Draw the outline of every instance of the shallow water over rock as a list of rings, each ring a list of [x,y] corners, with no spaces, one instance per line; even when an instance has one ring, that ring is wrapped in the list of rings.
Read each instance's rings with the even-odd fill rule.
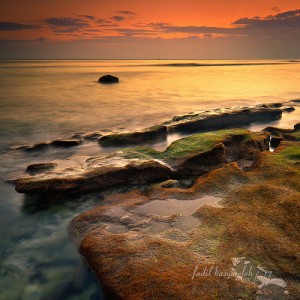
[[[184,216],[190,215],[203,205],[219,205],[219,203],[222,199],[218,197],[208,195],[194,200],[179,200],[175,199],[163,200],[154,200],[140,206],[133,210],[136,214],[137,213],[148,216],[154,215],[161,216],[167,216],[175,214],[186,215]]]

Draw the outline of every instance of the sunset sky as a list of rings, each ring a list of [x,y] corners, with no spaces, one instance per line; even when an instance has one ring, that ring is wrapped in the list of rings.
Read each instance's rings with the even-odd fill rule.
[[[39,58],[99,59],[103,58],[126,59],[215,59],[300,58],[300,0],[253,0],[249,1],[225,0],[175,0],[169,1],[153,0],[149,1],[137,0],[23,0],[7,1],[1,0],[0,19],[0,58]]]

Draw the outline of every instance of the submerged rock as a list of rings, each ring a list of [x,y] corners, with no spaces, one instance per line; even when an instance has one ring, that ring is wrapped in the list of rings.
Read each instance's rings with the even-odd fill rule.
[[[127,133],[113,134],[106,135],[99,138],[99,144],[104,147],[122,146],[132,144],[139,144],[143,143],[152,142],[159,139],[166,139],[167,133],[167,127],[163,125],[157,125],[159,126],[155,126],[139,131],[131,132]]]
[[[12,150],[21,150],[27,152],[35,152],[47,150],[48,148],[52,146],[55,147],[71,147],[80,145],[82,141],[81,139],[73,138],[71,139],[62,139],[56,140],[49,142],[45,142],[39,143],[32,145],[24,145],[16,147],[13,147]]]
[[[22,150],[28,152],[42,151],[48,148],[49,144],[47,143],[38,143],[36,144],[35,144],[31,146],[20,146],[22,147],[17,150]]]
[[[100,83],[108,84],[113,83],[117,83],[119,82],[119,78],[111,75],[105,75],[101,77],[100,77],[98,81]]]
[[[81,142],[81,140],[79,139],[63,139],[61,140],[56,140],[52,141],[49,145],[51,145],[57,147],[67,147],[78,146]]]

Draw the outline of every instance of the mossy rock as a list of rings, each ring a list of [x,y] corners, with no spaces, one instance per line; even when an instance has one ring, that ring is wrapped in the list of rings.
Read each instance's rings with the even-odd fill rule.
[[[167,135],[167,127],[163,125],[159,125],[148,128],[139,131],[124,133],[119,133],[111,134],[103,136],[98,139],[99,144],[104,147],[112,147],[123,146],[133,144],[131,145],[147,143],[156,141],[160,139],[165,139]]]

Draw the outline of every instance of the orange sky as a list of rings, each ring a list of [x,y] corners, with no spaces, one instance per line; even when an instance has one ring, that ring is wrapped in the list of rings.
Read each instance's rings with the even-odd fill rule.
[[[26,43],[26,52],[30,48],[28,44],[32,43],[30,51],[34,50],[34,44],[39,43],[35,48],[41,48],[41,43],[48,43],[48,51],[43,44],[48,56],[52,47],[59,56],[59,46],[65,58],[68,45],[62,47],[60,43],[78,43],[78,41],[89,43],[95,47],[95,41],[98,41],[99,55],[104,57],[110,53],[114,52],[113,45],[142,45],[157,45],[153,39],[169,40],[169,47],[174,46],[179,39],[197,39],[199,43],[188,41],[186,45],[185,57],[190,53],[189,47],[201,45],[203,51],[204,40],[215,38],[214,43],[207,41],[207,51],[209,55],[209,48],[219,40],[220,46],[225,43],[222,38],[235,43],[239,39],[248,37],[247,42],[253,41],[254,37],[261,36],[256,40],[257,47],[263,42],[262,36],[272,39],[272,43],[281,38],[286,39],[287,33],[299,33],[300,17],[295,11],[300,8],[300,0],[254,0],[248,1],[226,0],[189,0],[181,1],[175,0],[169,1],[153,0],[149,1],[137,0],[116,0],[112,1],[94,0],[16,0],[1,4],[0,19],[0,38],[6,49],[0,51],[0,57],[4,57],[13,46],[9,47],[8,43]],[[242,18],[250,18],[249,22],[232,23]],[[283,16],[275,16],[289,11],[294,11],[293,15]],[[106,50],[107,54],[103,53],[103,48],[112,50]],[[266,52],[265,45],[261,52]],[[162,49],[162,53],[166,53],[166,49]],[[296,38],[293,34],[291,41]],[[235,29],[229,31],[225,28]],[[287,48],[286,53],[290,53]],[[280,52],[285,53],[284,49]],[[243,27],[241,31],[239,27]]]

